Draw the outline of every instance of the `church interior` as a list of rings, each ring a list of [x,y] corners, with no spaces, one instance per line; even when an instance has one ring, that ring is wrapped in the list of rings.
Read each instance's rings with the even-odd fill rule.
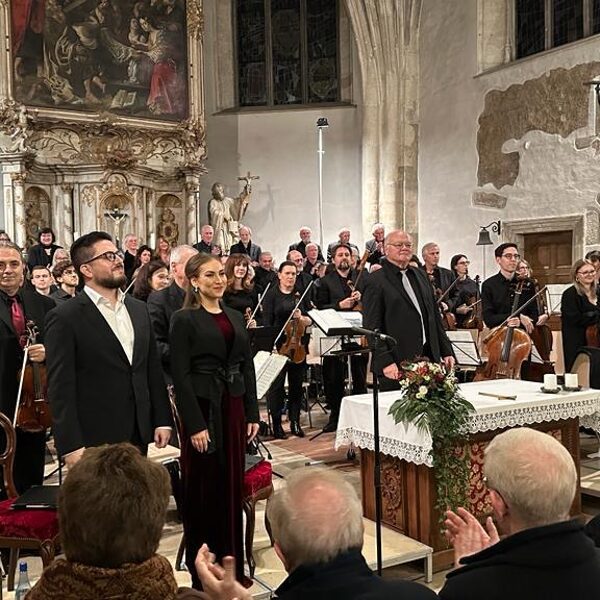
[[[499,271],[493,248],[506,241],[515,244],[545,295],[553,348],[547,360],[560,378],[566,371],[561,346],[560,296],[571,283],[571,265],[600,246],[600,0],[141,0],[0,0],[0,38],[7,40],[0,55],[0,229],[22,249],[35,244],[41,229],[51,227],[57,244],[67,249],[84,233],[105,230],[121,243],[128,233],[154,249],[162,238],[172,247],[199,243],[203,226],[214,223],[209,206],[219,182],[225,198],[245,205],[230,241],[238,241],[238,226],[248,227],[253,241],[281,264],[302,227],[312,229],[312,240],[325,250],[345,228],[362,255],[376,224],[412,235],[415,255],[430,241],[440,247],[440,266],[448,268],[453,254],[469,257],[469,276],[482,282]],[[407,488],[417,486],[426,504],[429,466],[393,459],[383,451],[383,577],[411,579],[439,591],[452,564],[448,547],[432,525],[422,525],[423,511],[409,505]],[[322,399],[307,382],[300,420],[308,437],[270,440],[259,451],[272,459],[274,489],[282,488],[291,470],[317,464],[341,473],[363,498],[366,531],[363,552],[371,569],[377,564],[373,489],[364,477],[373,477],[373,447],[363,449],[355,427],[308,439],[328,423]],[[600,513],[600,395],[590,388],[577,402],[586,403],[577,425],[557,409],[546,428],[576,457],[579,473],[576,513],[588,519]],[[269,598],[287,576],[270,543],[264,522],[265,498],[252,505],[253,598]],[[179,585],[190,585],[189,574],[181,568],[181,526],[173,498],[159,549],[173,565]],[[149,452],[157,463],[177,460],[179,449],[171,446]],[[478,462],[490,438],[478,432],[472,442],[473,461]],[[43,568],[37,557],[27,557],[32,584]],[[142,16],[143,4],[160,7],[155,20]],[[480,513],[490,506],[483,493],[472,501]],[[578,383],[590,385],[589,367]],[[53,473],[57,464],[48,458],[46,472]],[[56,472],[46,483],[58,483]]]

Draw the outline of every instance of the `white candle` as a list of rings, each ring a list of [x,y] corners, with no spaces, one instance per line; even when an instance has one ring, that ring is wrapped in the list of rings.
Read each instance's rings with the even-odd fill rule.
[[[553,390],[557,389],[558,385],[557,384],[557,376],[554,374],[545,374],[544,377],[544,388],[547,390]]]
[[[565,387],[574,389],[579,387],[578,378],[578,374],[574,373],[566,373],[565,376]]]

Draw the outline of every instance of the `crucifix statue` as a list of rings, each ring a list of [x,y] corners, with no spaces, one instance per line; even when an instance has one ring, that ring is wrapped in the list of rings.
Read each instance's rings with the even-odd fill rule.
[[[122,212],[116,203],[110,210],[104,213],[104,216],[109,219],[113,222],[113,236],[116,244],[118,247],[118,242],[120,239],[120,227],[122,222],[128,217],[127,213]]]
[[[247,176],[239,176],[237,179],[241,181],[245,181],[246,183],[244,189],[249,197],[250,193],[251,195],[251,185],[253,180],[257,180],[260,179],[260,176],[252,176],[250,171],[248,171],[246,175]]]

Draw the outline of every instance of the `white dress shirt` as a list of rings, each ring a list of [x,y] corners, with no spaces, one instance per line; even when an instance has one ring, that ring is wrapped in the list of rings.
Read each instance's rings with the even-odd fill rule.
[[[134,343],[134,330],[131,318],[124,303],[125,295],[121,290],[118,290],[118,299],[114,308],[111,303],[96,291],[85,285],[84,290],[106,321],[123,348],[130,364],[132,364]]]

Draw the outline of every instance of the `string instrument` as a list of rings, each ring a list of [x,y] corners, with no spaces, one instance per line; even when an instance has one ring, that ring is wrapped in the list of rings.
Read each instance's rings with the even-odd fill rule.
[[[257,312],[262,309],[261,305],[269,290],[271,285],[269,281],[263,293],[259,295],[257,305],[249,315],[250,308],[247,308],[244,314],[246,321],[246,328],[248,329],[250,325],[251,321],[253,321],[255,317]]]
[[[14,424],[23,431],[33,433],[41,432],[51,427],[52,421],[50,408],[47,398],[47,381],[45,365],[34,362],[27,362],[27,351],[30,346],[37,343],[38,329],[33,321],[28,321],[26,325],[27,331],[27,341],[24,348],[25,352],[23,367],[18,375],[20,380]]]
[[[356,268],[358,274],[354,282],[349,278],[346,282],[348,287],[352,294],[357,288],[358,284],[365,269],[366,263],[370,255],[371,254],[369,250],[365,250]],[[352,309],[353,311],[362,312],[363,308],[361,301],[355,301],[355,305]]]
[[[471,307],[472,309],[469,315],[464,319],[462,327],[468,329],[476,329],[479,331],[483,331],[484,325],[482,314],[482,305],[479,291],[480,283],[480,279],[479,275],[476,275],[474,280],[477,286],[476,294],[472,295],[467,298],[465,303],[467,307]]]
[[[508,321],[519,314],[526,304],[517,309],[523,289],[524,281],[518,281],[515,291],[510,315],[503,324],[493,329],[483,341],[488,353],[488,360],[486,364],[478,368],[473,381],[507,378],[512,379],[520,379],[520,375],[522,363],[528,358],[531,352],[532,344],[531,339],[527,333],[519,328],[508,325]]]
[[[298,318],[291,318],[285,326],[283,330],[286,338],[285,341],[279,350],[279,354],[287,356],[293,363],[298,364],[302,363],[306,358],[306,348],[302,341],[306,333],[306,325]],[[300,294],[296,291],[296,303],[292,315],[297,308],[300,302]]]
[[[541,325],[535,325],[533,330],[530,335],[543,363],[530,363],[527,372],[527,379],[542,382],[544,374],[555,374],[554,366],[550,358],[553,345],[553,339],[552,332],[546,323]],[[548,312],[545,296],[541,292],[538,281],[533,278],[529,278],[528,283],[524,284],[530,286],[536,294],[536,299],[539,316]]]
[[[443,326],[446,331],[452,331],[456,330],[456,316],[448,310],[444,311],[441,306],[442,303],[447,295],[456,284],[457,279],[455,279],[445,292],[436,286],[434,273],[427,273],[427,274],[431,283],[438,308],[439,308]]]

